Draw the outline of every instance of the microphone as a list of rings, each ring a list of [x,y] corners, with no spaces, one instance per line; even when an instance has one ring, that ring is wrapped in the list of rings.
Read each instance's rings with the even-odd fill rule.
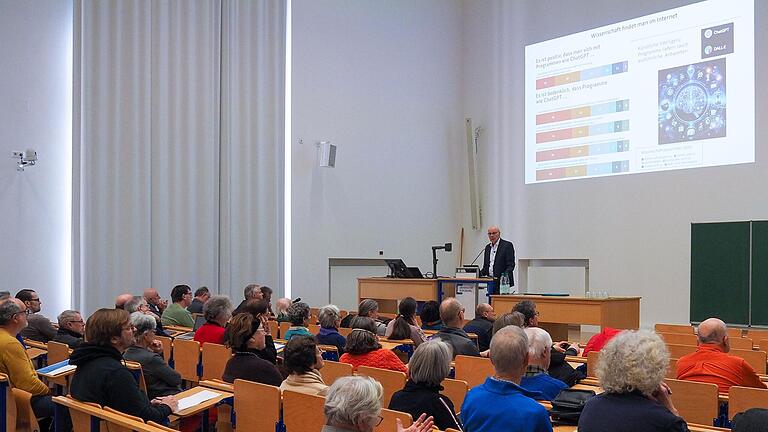
[[[451,252],[452,250],[452,243],[445,243],[444,245],[440,246],[432,246],[433,251],[434,250],[438,250],[443,249],[447,252]]]
[[[297,297],[296,299],[292,300],[292,303],[297,303],[301,301],[301,297]]]
[[[484,251],[487,246],[487,245],[481,248],[477,255],[471,263],[469,264],[470,266],[475,264],[475,263],[479,257]]]

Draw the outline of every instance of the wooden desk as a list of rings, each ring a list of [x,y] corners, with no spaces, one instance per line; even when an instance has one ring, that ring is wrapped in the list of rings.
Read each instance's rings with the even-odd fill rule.
[[[225,399],[234,397],[234,394],[227,392],[206,387],[197,386],[174,395],[177,400],[193,395],[202,391],[210,391],[220,394],[218,396],[178,412],[174,412],[173,414],[179,417],[189,417],[198,414],[202,416],[202,428],[203,432],[207,432],[209,429],[209,421],[208,412],[209,408],[213,407]]]
[[[493,295],[491,303],[497,315],[512,311],[516,304],[524,300],[530,300],[536,303],[536,309],[539,313],[539,322],[544,325],[540,325],[551,333],[553,340],[568,340],[567,325],[572,324],[595,325],[620,329],[638,329],[640,320],[640,297],[624,297],[588,298],[565,296],[506,295]]]
[[[375,299],[379,305],[379,312],[397,314],[397,302],[406,297],[412,297],[418,301],[440,301],[444,297],[455,297],[455,284],[468,283],[487,283],[492,284],[494,280],[485,278],[468,280],[450,278],[430,279],[408,279],[377,277],[358,278],[358,303],[364,299]],[[442,289],[442,293],[438,292],[438,288]]]

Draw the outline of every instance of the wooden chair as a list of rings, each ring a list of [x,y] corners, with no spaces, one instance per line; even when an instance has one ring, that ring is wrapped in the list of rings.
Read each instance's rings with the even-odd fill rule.
[[[308,328],[309,332],[313,334],[313,335],[317,335],[319,333],[320,329],[320,325],[310,323],[307,328]]]
[[[146,383],[143,372],[143,369],[140,363],[132,361],[124,361],[125,366],[130,370],[136,380],[140,390],[146,394],[148,393]]]
[[[325,423],[324,408],[325,398],[320,396],[301,393],[287,390],[283,392],[283,421],[286,427],[286,432],[320,431]],[[258,429],[249,427],[248,430],[268,430],[266,429]]]
[[[667,347],[670,353],[670,357],[673,358],[678,359],[688,354],[692,353],[696,351],[696,346],[687,345],[671,344],[667,344]]]
[[[200,378],[200,346],[199,342],[192,340],[175,339],[173,348],[174,352],[174,368],[181,375],[182,379],[193,382],[198,382]]]
[[[173,341],[170,337],[160,336],[155,336],[155,339],[159,340],[162,344],[163,348],[163,357],[166,362],[169,366],[174,367],[171,361],[172,357],[173,345]]]
[[[91,432],[92,420],[91,422],[92,417],[102,417],[102,409],[98,404],[78,401],[69,396],[56,396],[52,398],[54,403],[64,406],[68,409],[72,423],[73,428],[73,432]]]
[[[279,331],[279,326],[277,321],[271,320],[268,323],[270,333],[274,339],[278,338],[280,336]]]
[[[223,345],[208,342],[202,345],[202,380],[221,379],[227,363],[232,356],[231,350],[227,347]]]
[[[57,363],[68,359],[70,355],[70,351],[69,346],[63,343],[58,342],[54,341],[49,341],[47,344],[47,356],[49,365]]]
[[[291,326],[291,322],[280,322],[279,325],[279,332],[280,338],[284,338],[285,333],[286,333]]]
[[[754,343],[752,339],[747,337],[742,337],[738,338],[734,337],[729,337],[729,341],[731,349],[748,350],[753,350],[754,346]]]
[[[313,324],[318,322],[319,310],[319,308],[314,307],[310,307],[310,324]]]
[[[15,401],[7,375],[0,373],[0,387],[3,391],[1,397],[3,397],[6,403],[6,420],[5,425],[0,425],[0,427],[4,427],[6,431],[14,431],[16,427],[17,411]]]
[[[665,383],[669,386],[672,392],[671,398],[675,406],[678,410],[680,414],[687,422],[705,425],[712,425],[714,421],[718,416],[718,385],[705,383],[672,379],[664,379]]]
[[[234,410],[236,414],[236,421],[235,430],[274,431],[280,420],[281,400],[280,388],[274,386],[238,379],[234,383]],[[323,413],[321,405],[320,412]]]
[[[322,356],[324,360],[333,361],[339,361],[340,357],[339,352],[337,347],[333,345],[317,345],[323,352]]]
[[[676,367],[677,359],[670,358],[669,363],[668,370],[667,368],[666,378],[676,379],[677,378],[676,371]]]
[[[469,388],[467,382],[461,380],[449,379],[447,378],[441,383],[444,389],[441,393],[452,401],[457,412],[460,411],[463,404],[464,399]]]
[[[766,375],[766,351],[759,351],[736,349],[731,349],[729,353],[731,355],[743,358],[754,369],[757,374]]]
[[[15,428],[11,430],[18,432],[40,432],[40,427],[36,417],[32,409],[31,402],[32,393],[16,388],[11,388],[11,390],[16,408],[16,421]]]
[[[743,336],[744,330],[743,328],[729,327],[731,328],[727,328],[727,335],[731,338],[740,338]]]
[[[334,361],[324,361],[324,367],[320,369],[320,373],[326,385],[331,385],[340,377],[345,376],[349,376],[353,375],[353,366],[349,364],[345,363],[341,363]]]
[[[753,340],[757,341],[765,339],[768,340],[768,329],[755,329],[751,328],[746,331],[746,337],[752,338]]]
[[[338,330],[339,334],[340,334],[346,338],[347,337],[348,337],[352,330],[351,328],[343,328],[339,327]]]
[[[199,382],[200,386],[206,387],[231,393],[234,393],[234,384],[226,382],[220,379],[214,379],[210,380],[204,380]]]
[[[693,334],[675,333],[658,333],[662,338],[666,344],[691,345],[696,346],[698,342],[697,336]]]
[[[397,424],[396,420],[399,418],[401,420],[403,427],[410,427],[413,422],[412,416],[410,414],[383,408],[382,407],[381,414],[383,418],[382,423],[375,427],[374,432],[389,432],[397,430]]]
[[[146,423],[149,427],[153,427],[154,428],[159,432],[178,432],[178,430],[159,424],[153,421],[150,421]]]
[[[495,374],[495,370],[489,358],[487,358],[459,355],[455,357],[455,379],[465,381],[470,388],[484,383],[487,378]]]
[[[751,408],[763,408],[768,407],[768,389],[764,389],[736,386],[732,386],[729,391],[728,414],[728,418],[731,419],[737,414],[745,411]]]
[[[396,392],[403,389],[407,380],[406,374],[402,372],[365,366],[359,366],[357,370],[357,375],[362,375],[371,377],[378,381],[383,386],[382,407],[388,407],[392,396]]]
[[[659,323],[654,326],[656,332],[663,333],[675,333],[694,334],[695,330],[693,326],[689,325],[681,324],[667,324]]]
[[[596,377],[596,373],[597,363],[599,360],[599,351],[591,351],[587,353],[587,377]]]

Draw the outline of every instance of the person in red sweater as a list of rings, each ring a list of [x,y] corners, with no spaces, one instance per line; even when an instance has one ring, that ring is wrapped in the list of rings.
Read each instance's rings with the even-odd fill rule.
[[[395,353],[390,350],[385,349],[379,344],[378,337],[376,333],[376,324],[371,318],[358,316],[352,319],[351,323],[352,331],[346,339],[345,353],[340,357],[340,362],[351,364],[355,372],[359,366],[367,366],[404,372],[407,373],[407,368]]]
[[[677,362],[677,379],[717,384],[720,393],[727,393],[731,386],[742,386],[760,388],[766,388],[755,371],[744,359],[727,354],[730,350],[729,340],[725,323],[721,320],[716,318],[709,318],[700,324],[698,330],[698,346],[696,352],[681,357]]]
[[[205,304],[203,308],[203,315],[207,322],[199,328],[195,333],[194,340],[199,342],[202,345],[207,342],[219,344],[224,344],[225,334],[225,326],[232,316],[233,305],[227,296],[213,296]]]

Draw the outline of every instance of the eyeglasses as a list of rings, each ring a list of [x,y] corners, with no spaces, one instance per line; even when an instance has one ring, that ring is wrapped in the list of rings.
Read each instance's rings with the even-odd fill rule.
[[[383,422],[384,418],[383,416],[379,415],[378,418],[379,419],[375,426],[378,426]]]
[[[38,298],[35,298],[28,300],[32,302],[33,301],[40,302],[40,299]]]

